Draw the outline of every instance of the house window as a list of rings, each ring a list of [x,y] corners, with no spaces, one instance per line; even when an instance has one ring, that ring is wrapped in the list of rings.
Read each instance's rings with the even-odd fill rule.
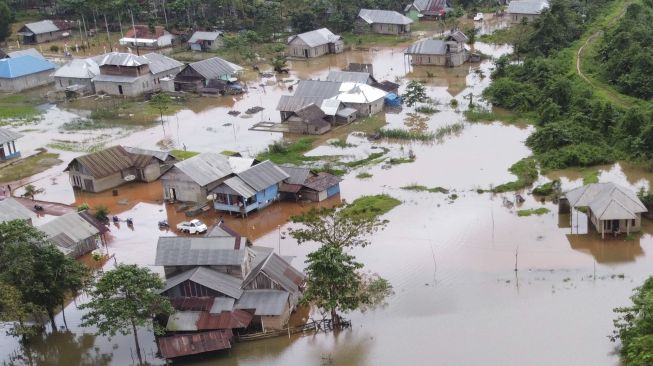
[[[636,219],[632,219],[631,227],[632,226],[636,226]]]

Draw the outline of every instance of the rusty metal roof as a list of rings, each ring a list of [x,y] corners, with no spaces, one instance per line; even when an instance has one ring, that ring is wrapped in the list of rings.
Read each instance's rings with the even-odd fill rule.
[[[234,302],[235,304],[235,299],[227,297],[215,297],[209,310],[210,314],[218,314],[224,311],[229,311],[233,310]]]
[[[208,312],[201,312],[198,320],[196,324],[198,330],[229,329],[240,328],[244,328],[248,327],[253,317],[252,314],[242,310],[235,310],[231,311],[224,311],[218,314],[211,314]]]
[[[231,341],[233,334],[229,328],[225,330],[218,330],[189,334],[181,334],[158,338],[159,349],[161,354],[164,358],[172,358],[189,355],[197,354],[231,348]]]
[[[279,284],[281,287],[290,292],[298,292],[300,285],[304,282],[305,276],[282,258],[273,252],[269,252],[266,259],[261,264],[254,267],[244,280],[242,287],[244,288],[256,278],[261,273],[263,273],[273,281]]]
[[[93,153],[81,156],[73,159],[66,169],[67,171],[70,167],[70,164],[75,161],[84,166],[91,174],[94,178],[102,178],[129,168],[133,166],[132,155],[125,150],[122,146],[115,146]]]
[[[169,300],[173,308],[180,311],[208,311],[211,309],[214,302],[214,297],[176,297]]]
[[[304,183],[305,187],[319,192],[324,191],[333,186],[339,183],[342,179],[336,176],[325,172],[321,172],[317,176],[309,177]]]
[[[165,286],[160,292],[165,292],[181,284],[186,281],[190,281],[228,296],[235,298],[239,298],[243,292],[240,287],[241,283],[241,280],[237,278],[217,271],[206,267],[198,267],[179,274],[168,279]]]

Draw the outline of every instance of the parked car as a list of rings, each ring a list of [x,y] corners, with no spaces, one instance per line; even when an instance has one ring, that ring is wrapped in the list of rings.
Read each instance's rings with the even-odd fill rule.
[[[480,12],[476,14],[473,19],[475,21],[479,21],[483,20],[483,13],[480,13]]]
[[[181,223],[177,224],[177,229],[183,232],[186,232],[190,234],[198,234],[207,232],[207,227],[204,223],[197,219],[193,219],[195,220],[181,222]]]

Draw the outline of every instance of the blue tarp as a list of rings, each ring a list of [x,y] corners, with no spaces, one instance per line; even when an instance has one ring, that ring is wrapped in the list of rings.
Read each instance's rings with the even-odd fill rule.
[[[384,98],[384,103],[389,106],[397,106],[397,107],[401,105],[401,99],[397,94],[393,93],[388,93]]]

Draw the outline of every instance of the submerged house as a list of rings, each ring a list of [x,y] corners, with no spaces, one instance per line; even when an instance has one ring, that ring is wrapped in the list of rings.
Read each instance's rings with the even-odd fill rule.
[[[166,279],[165,287],[160,292],[168,298],[176,311],[165,320],[166,336],[157,338],[162,357],[171,358],[230,348],[234,333],[264,332],[283,329],[288,323],[289,317],[299,300],[305,278],[303,274],[292,267],[287,260],[275,254],[271,248],[245,246],[246,239],[235,235],[222,235],[218,237],[160,237],[157,246],[155,265],[163,266]],[[203,342],[189,346],[199,340]]]
[[[72,26],[72,24],[68,22],[47,20],[37,21],[39,22],[28,23],[20,28],[16,34],[22,38],[22,44],[37,44],[61,39],[67,37]]]
[[[136,25],[130,28],[125,34],[124,37],[119,40],[119,44],[123,46],[148,48],[153,49],[172,46],[174,36],[167,31],[163,26],[155,26],[153,30],[147,25]]]
[[[150,182],[156,180],[173,166],[176,160],[173,156],[165,152],[118,146],[114,146],[103,150],[74,158],[64,170],[68,172],[70,182],[73,187],[89,192],[99,192],[114,188],[122,184],[133,181]]]
[[[81,94],[88,93],[94,93],[95,89],[92,79],[101,73],[97,61],[102,56],[98,57],[83,59],[73,59],[55,71],[53,75],[56,89],[61,91],[74,89],[74,91]]]
[[[134,97],[147,93],[153,93],[161,90],[161,80],[169,77],[173,77],[179,73],[184,66],[181,62],[157,53],[149,53],[142,56],[126,53],[113,52],[103,55],[98,61],[100,73],[92,79],[96,92],[105,94]]]
[[[219,153],[205,152],[177,163],[167,172],[161,178],[164,192],[163,193],[164,199],[170,201],[175,201],[201,203],[206,203],[209,199],[208,197],[213,189],[229,178],[238,173],[248,169],[258,163],[255,159],[239,157],[240,156],[227,156]]]
[[[548,8],[549,6],[548,0],[512,0],[508,5],[507,12],[511,23],[514,24],[520,23],[525,21],[530,23],[539,17],[542,11]]]
[[[599,233],[604,237],[606,232],[616,235],[622,233],[628,234],[639,231],[641,227],[641,215],[648,210],[635,193],[625,188],[613,183],[596,183],[583,186],[566,192],[565,197],[568,202],[570,207],[574,209],[584,209],[591,222]]]
[[[373,33],[398,35],[410,33],[410,26],[413,22],[413,20],[395,11],[374,9],[361,9],[355,22],[355,31],[361,33],[369,32]]]
[[[0,128],[0,162],[16,158],[21,156],[21,152],[17,150],[14,142],[25,135],[23,135],[5,128]]]
[[[29,89],[48,84],[52,82],[51,74],[56,69],[56,65],[47,61],[47,60],[29,55],[0,59],[0,92],[18,92]]]
[[[316,173],[307,168],[296,167],[292,166],[280,166],[289,176],[282,184],[280,188],[282,198],[296,201],[303,200],[307,200],[315,202],[319,202],[338,194],[340,191],[339,183],[343,180],[341,178],[326,172]]]
[[[315,30],[295,35],[289,37],[287,43],[288,51],[288,55],[293,57],[308,58],[312,58],[321,56],[325,54],[334,53],[336,54],[344,51],[344,42],[341,36],[333,34],[331,31],[325,28]]]
[[[223,44],[222,40],[223,34],[222,32],[218,32],[196,31],[187,42],[189,44],[191,51],[199,51],[216,50],[220,48]]]
[[[404,14],[408,17],[414,21],[416,21],[419,19],[436,19],[444,17],[446,14],[447,8],[447,4],[446,0],[416,0],[404,7]]]
[[[384,91],[366,84],[346,82],[340,85],[339,94],[333,98],[339,101],[349,108],[355,109],[358,116],[368,116],[376,114],[383,110],[384,98],[387,93]]]
[[[16,220],[20,220],[27,221],[31,226],[33,217],[35,216],[33,212],[28,209],[15,199],[10,197],[4,199],[0,201],[0,223],[2,223]]]
[[[213,196],[214,209],[239,214],[245,217],[249,213],[255,210],[259,210],[271,204],[279,198],[279,186],[288,176],[284,171],[271,161],[267,160],[242,171],[235,173],[235,175],[225,180],[216,187],[209,191]]]
[[[465,34],[459,31],[454,31],[446,36],[444,40],[434,39],[429,39],[417,42],[404,51],[405,56],[410,57],[410,63],[414,65],[430,65],[456,67],[461,65],[465,62],[469,60],[469,52],[465,44],[468,38]]]
[[[312,103],[295,111],[287,120],[290,133],[317,135],[325,133],[331,130],[331,124],[325,120],[326,115],[320,107]]]
[[[109,230],[104,226],[100,224],[93,225],[89,222],[90,214],[85,219],[80,212],[73,212],[57,217],[37,228],[42,231],[46,234],[48,240],[66,255],[76,258],[96,249],[102,240],[101,236]]]
[[[350,82],[361,83],[369,85],[372,85],[376,83],[376,80],[370,72],[339,71],[330,71],[326,78],[326,81],[335,82]]]
[[[240,66],[232,63],[218,57],[214,57],[205,60],[194,62],[189,64],[180,72],[176,75],[174,81],[176,90],[192,91],[196,91],[209,86],[212,82],[219,81],[226,83],[236,83],[238,74],[244,69]]]

